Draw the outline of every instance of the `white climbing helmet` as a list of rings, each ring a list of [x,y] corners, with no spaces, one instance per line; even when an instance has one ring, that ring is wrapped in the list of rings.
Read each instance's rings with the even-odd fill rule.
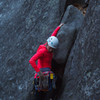
[[[47,41],[48,45],[53,48],[56,49],[59,43],[59,41],[57,37],[53,36],[52,36],[48,38]]]

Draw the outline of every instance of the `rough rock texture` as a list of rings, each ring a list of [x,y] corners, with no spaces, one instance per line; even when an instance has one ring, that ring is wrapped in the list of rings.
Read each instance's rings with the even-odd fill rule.
[[[100,98],[100,1],[98,0],[91,0],[85,17],[84,22],[79,32],[76,40],[74,45],[72,49],[66,65],[65,72],[64,71],[63,85],[62,90],[63,92],[59,100],[99,100]]]
[[[64,22],[64,25],[60,30],[58,34],[58,38],[60,43],[59,44],[59,48],[58,46],[57,50],[55,50],[54,58],[57,63],[66,63],[66,60],[68,56],[72,46],[73,46],[74,41],[76,37],[78,31],[81,26],[82,22],[83,22],[83,18],[84,18],[80,11],[78,9],[71,5],[72,6],[68,6],[68,8],[67,8],[63,18],[62,21],[63,24]]]
[[[65,59],[66,63],[66,68],[63,64],[54,63],[56,67],[56,72],[60,75],[60,79],[63,74],[64,67],[65,68],[63,84],[62,90],[62,94],[60,100],[95,100],[99,100],[100,92],[100,52],[99,54],[100,48],[100,13],[100,1],[98,0],[91,0],[90,4],[88,8],[88,11],[84,20],[83,26],[82,26],[80,32],[77,31],[80,26],[82,24],[77,25],[76,24],[77,28],[73,26],[76,23],[77,17],[80,18],[80,14],[76,9],[72,9],[75,7],[70,6],[68,12],[65,12],[67,7],[67,5],[72,4],[76,2],[80,4],[84,5],[84,2],[89,0],[0,0],[0,100],[26,100],[28,94],[32,88],[32,84],[34,72],[34,69],[30,66],[28,61],[31,57],[36,51],[39,45],[45,42],[47,38],[48,38],[59,23],[64,21],[65,25],[61,28],[61,34],[64,30],[64,33],[68,28],[69,23],[70,24],[73,30],[77,32],[73,34],[78,34],[78,36],[75,42],[73,49],[69,51],[65,51],[71,54],[70,55],[67,62]],[[70,19],[68,16],[70,15],[71,11],[77,14],[74,18],[71,16],[74,20],[69,20],[72,21],[76,21],[71,23],[71,22],[67,23],[67,18]],[[60,91],[59,90],[61,86],[62,85],[60,84],[58,89],[57,87],[57,91]],[[59,40],[61,37],[60,32],[59,33]],[[61,80],[57,82],[61,83],[61,81]],[[60,96],[59,93],[58,96]]]
[[[64,14],[64,9],[65,1],[67,0],[63,0],[63,2],[61,2],[62,0],[16,0],[0,0],[0,100],[21,100],[26,98],[29,92],[32,88],[33,74],[34,76],[34,70],[29,64],[29,60],[33,55],[40,44],[45,42],[48,37],[50,36],[53,31],[59,24],[62,17],[63,12]]]

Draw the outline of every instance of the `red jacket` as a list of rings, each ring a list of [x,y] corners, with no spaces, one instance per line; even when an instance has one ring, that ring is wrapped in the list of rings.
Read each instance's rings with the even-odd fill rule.
[[[53,53],[51,53],[47,50],[45,45],[46,45],[46,43],[42,45],[39,46],[39,47],[36,53],[37,54],[32,55],[34,56],[29,60],[29,62],[35,70],[37,72],[41,71],[40,70],[40,68],[50,68],[51,70],[51,63],[53,55]],[[60,29],[59,25],[54,31],[51,36],[56,36],[59,29]],[[37,64],[36,66],[36,62],[38,60]]]

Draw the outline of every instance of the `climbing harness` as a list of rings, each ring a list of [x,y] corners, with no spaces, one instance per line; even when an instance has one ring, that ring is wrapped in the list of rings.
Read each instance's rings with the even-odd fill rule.
[[[48,68],[41,68],[40,70],[43,72],[44,76],[44,78],[42,79],[40,78],[38,73],[35,74],[37,74],[35,78],[34,79],[34,86],[35,90],[40,91],[49,91],[56,88],[55,81],[56,83],[56,78],[54,73]]]

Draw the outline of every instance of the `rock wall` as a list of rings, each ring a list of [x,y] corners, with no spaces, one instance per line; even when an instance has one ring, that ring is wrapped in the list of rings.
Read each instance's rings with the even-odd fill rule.
[[[30,91],[31,91],[32,87],[33,76],[35,72],[33,68],[29,64],[29,60],[34,53],[35,53],[37,49],[40,44],[45,43],[46,39],[50,36],[54,29],[62,22],[66,23],[65,24],[58,33],[58,37],[60,41],[59,49],[55,52],[53,60],[54,60],[53,64],[55,68],[54,68],[57,74],[60,78],[56,83],[61,83],[61,79],[63,76],[63,84],[58,84],[58,87],[62,88],[57,88],[57,92],[55,95],[61,100],[99,100],[100,90],[99,92],[100,86],[100,66],[99,68],[100,60],[99,52],[100,48],[100,36],[99,32],[100,20],[100,1],[96,0],[91,0],[84,20],[82,19],[84,18],[80,11],[72,6],[67,5],[77,3],[83,6],[87,0],[30,0],[16,0],[18,1],[10,0],[1,0],[0,3],[0,60],[0,100],[26,100]],[[64,51],[61,54],[60,51]],[[65,45],[64,43],[65,40]],[[64,76],[63,74],[64,71]]]
[[[99,100],[100,98],[100,51],[100,27],[100,1],[96,0],[90,0],[89,6],[87,12],[82,26],[75,41],[75,42],[70,54],[65,68],[63,80],[62,94],[59,100]]]
[[[32,85],[33,77],[35,71],[34,70],[29,64],[29,59],[33,56],[37,49],[40,44],[45,43],[47,38],[50,36],[53,31],[59,24],[61,19],[62,19],[62,14],[64,13],[64,9],[65,1],[67,0],[46,0],[48,1],[42,0],[16,0],[18,1],[10,0],[1,0],[0,3],[0,50],[0,100],[20,100],[24,99],[25,100],[28,95],[29,91],[32,89]]]
[[[65,12],[61,22],[64,23],[64,26],[62,26],[58,33],[58,36],[57,34],[60,43],[59,44],[58,48],[54,51],[53,63],[52,64],[53,70],[55,73],[57,77],[57,85],[56,83],[57,89],[55,95],[55,96],[57,99],[61,92],[62,79],[65,68],[66,63],[70,52],[75,40],[77,36],[78,31],[80,28],[82,24],[84,18],[82,14],[78,9],[71,5],[69,6],[68,6]]]
[[[70,5],[70,7],[69,5],[65,12],[61,22],[65,24],[64,25],[60,30],[58,33],[58,37],[59,41],[60,42],[58,47],[55,51],[54,56],[55,61],[58,63],[66,63],[66,60],[69,54],[69,50],[70,51],[73,44],[77,35],[77,33],[81,26],[84,18],[80,11],[76,8],[74,6]]]

